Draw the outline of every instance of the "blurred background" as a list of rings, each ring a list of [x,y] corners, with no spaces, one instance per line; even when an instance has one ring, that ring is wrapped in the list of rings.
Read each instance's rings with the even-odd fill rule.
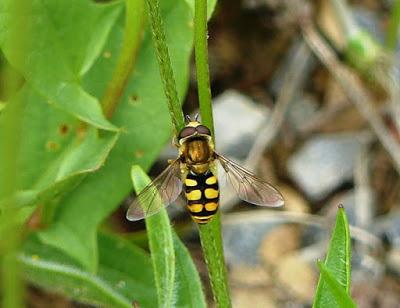
[[[359,307],[398,307],[400,302],[400,217],[399,144],[400,138],[399,63],[397,53],[397,28],[392,38],[400,1],[306,1],[248,0],[236,1],[220,0],[209,24],[209,54],[217,150],[238,161],[279,188],[287,201],[282,211],[271,211],[240,202],[227,188],[222,191],[222,218],[224,243],[234,307],[310,307],[318,278],[315,261],[324,257],[338,204],[343,204],[349,217],[353,247],[352,256],[352,294]],[[207,275],[194,227],[184,235],[205,280]],[[184,108],[188,114],[196,113],[197,103],[196,80],[193,72],[189,91]],[[188,216],[178,216],[175,220],[176,227],[187,226]],[[160,167],[173,153],[168,150],[161,156]],[[154,175],[162,170],[155,166]]]
[[[338,205],[343,204],[349,217],[352,241],[352,296],[360,307],[400,307],[400,98],[397,31],[400,20],[400,1],[382,0],[337,1],[267,0],[219,0],[209,26],[209,56],[217,150],[268,180],[282,192],[286,202],[283,210],[271,210],[247,204],[237,199],[229,187],[222,187],[221,203],[224,245],[232,297],[233,307],[310,307],[319,275],[315,260],[324,258]],[[208,279],[196,228],[188,214],[171,206],[170,213],[174,227],[189,249],[207,288]],[[126,210],[132,198],[127,198],[103,225],[103,229],[116,230],[139,245],[147,246],[144,223],[130,224],[125,219]],[[89,307],[30,285],[27,298],[29,307]],[[184,105],[185,114],[195,114],[198,104],[195,72],[192,58],[190,85]],[[151,177],[159,174],[176,154],[176,148],[167,146],[150,172]],[[212,301],[211,289],[206,290],[208,301]]]

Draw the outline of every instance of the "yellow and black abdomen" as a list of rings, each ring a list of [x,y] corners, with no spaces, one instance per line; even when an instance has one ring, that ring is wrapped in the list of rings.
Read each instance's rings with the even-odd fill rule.
[[[219,203],[219,190],[217,178],[209,169],[208,171],[202,174],[198,174],[191,172],[188,173],[184,183],[185,192],[187,200],[187,207],[194,221],[200,224],[204,224],[211,220],[217,211]]]

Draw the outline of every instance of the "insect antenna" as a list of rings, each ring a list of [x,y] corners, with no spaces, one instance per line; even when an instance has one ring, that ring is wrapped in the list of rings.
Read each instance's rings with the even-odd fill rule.
[[[190,116],[189,115],[185,115],[185,118],[187,122],[191,122],[192,120]]]
[[[196,122],[197,120],[198,122],[199,114],[199,113],[196,113],[194,118]]]

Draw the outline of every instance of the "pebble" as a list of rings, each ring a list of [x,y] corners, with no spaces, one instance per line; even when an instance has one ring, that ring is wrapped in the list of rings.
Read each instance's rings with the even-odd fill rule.
[[[269,109],[262,105],[257,104],[250,98],[234,90],[228,90],[213,100],[213,113],[215,125],[215,135],[217,150],[223,154],[238,159],[245,159],[261,127],[268,121],[270,113]]]
[[[301,149],[294,153],[288,162],[288,172],[291,177],[296,183],[312,201],[320,201],[341,185],[352,180],[356,156],[360,148],[361,142],[356,134],[329,134],[325,135],[320,135],[313,138],[306,142]]]
[[[301,259],[301,257],[295,254],[284,257],[278,265],[277,270],[277,277],[285,289],[297,299],[304,303],[310,304],[312,302],[316,287],[317,283],[318,275],[317,273],[309,263]]]

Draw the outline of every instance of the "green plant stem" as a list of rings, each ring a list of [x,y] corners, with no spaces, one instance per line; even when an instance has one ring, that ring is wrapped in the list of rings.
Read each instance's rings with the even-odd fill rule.
[[[107,118],[111,118],[121,97],[137,58],[138,53],[142,40],[146,16],[144,12],[144,0],[126,0],[126,8],[125,25],[122,50],[121,51],[114,71],[101,102],[103,110]]]
[[[2,298],[0,304],[1,307],[22,307],[22,283],[20,277],[20,271],[17,260],[17,256],[21,240],[22,226],[13,219],[16,215],[15,196],[17,191],[18,173],[17,160],[19,149],[21,135],[20,116],[22,112],[22,103],[15,100],[12,107],[8,112],[3,114],[2,123],[2,129],[0,132],[1,147],[0,158],[0,170],[2,170],[2,174],[0,178],[0,196],[4,197],[5,201],[3,206],[0,210],[1,220],[7,225],[2,225],[2,231],[0,237],[0,255],[1,265],[0,272],[2,292]],[[4,73],[5,81],[4,83],[6,96],[8,97],[14,94],[17,90],[19,82],[18,76],[8,67]]]
[[[207,264],[213,294],[217,307],[231,307],[228,283],[222,242],[220,212],[207,224],[203,225],[199,225],[199,231],[204,257]],[[194,42],[195,46],[195,54],[198,89],[200,112],[203,124],[207,126],[212,132],[214,138],[214,130],[212,110],[211,95],[209,76],[207,38],[207,0],[195,0]]]
[[[200,112],[201,113],[202,123],[208,127],[211,131],[214,137],[213,113],[212,113],[211,94],[209,76],[208,56],[207,39],[207,0],[195,0],[195,11],[194,34],[195,56],[197,81]]]
[[[12,105],[5,108],[1,115],[2,119],[2,128],[0,131],[0,168],[1,172],[0,181],[0,199],[4,198],[5,201],[0,210],[0,220],[2,221],[0,237],[0,285],[1,287],[0,306],[10,308],[19,308],[24,306],[23,301],[23,285],[17,256],[19,252],[23,227],[16,218],[21,210],[16,207],[16,196],[19,179],[18,161],[20,149],[20,144],[22,136],[21,117],[24,102],[15,95],[19,89],[22,83],[21,77],[9,66],[6,66],[3,72],[4,81],[1,86],[5,96],[10,103],[12,97]],[[19,56],[19,60],[26,58],[27,44],[31,19],[25,18],[24,23],[10,29],[13,40],[10,45],[11,51]],[[29,0],[15,0],[9,7],[9,12],[15,16],[30,16],[31,5]]]
[[[396,0],[393,5],[390,18],[386,37],[385,44],[387,49],[393,52],[395,51],[397,43],[398,31],[398,30],[400,23],[400,0]]]
[[[163,84],[164,90],[167,100],[169,110],[175,134],[181,130],[184,126],[184,119],[178,97],[176,85],[173,73],[172,66],[166,41],[166,37],[160,12],[158,0],[147,0],[148,11],[156,54],[159,65],[160,73]]]
[[[227,276],[222,243],[220,212],[218,212],[210,222],[204,225],[199,225],[199,231],[203,253],[207,266],[214,298],[217,307],[231,307],[228,282],[227,281]]]
[[[205,259],[208,266],[209,274],[215,300],[218,307],[231,307],[224,259],[222,242],[220,216],[218,212],[209,224],[199,226],[200,237]],[[184,120],[177,94],[176,87],[162,23],[157,0],[147,0],[150,21],[151,23],[153,38],[160,69],[160,73],[167,99],[170,113],[175,132],[178,132],[184,125]],[[207,1],[195,1],[195,48],[200,110],[202,121],[213,133],[214,130],[211,102],[211,94],[209,82],[209,75],[207,49]]]

